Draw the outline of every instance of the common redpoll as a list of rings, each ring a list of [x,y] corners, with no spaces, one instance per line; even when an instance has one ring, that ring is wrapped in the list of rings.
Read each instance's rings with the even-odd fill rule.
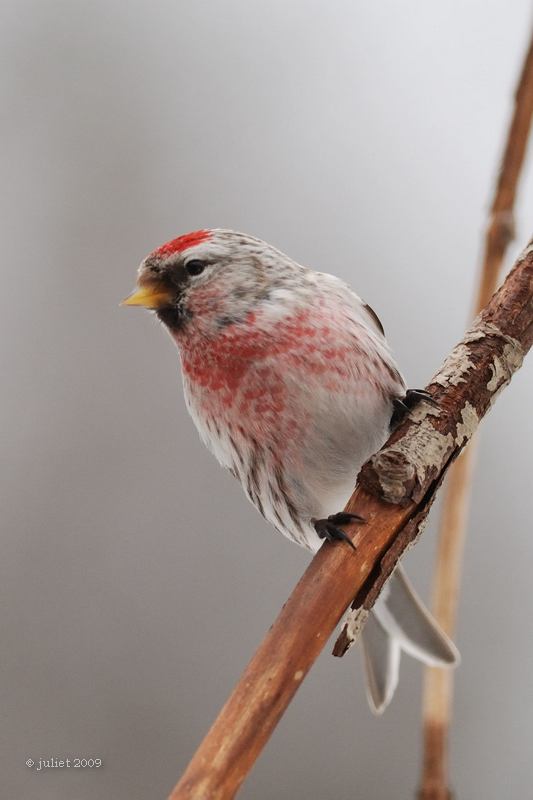
[[[223,466],[239,479],[248,497],[267,521],[287,537],[314,552],[321,546],[321,539],[348,539],[340,527],[351,517],[340,512],[351,494],[359,467],[386,442],[393,421],[418,399],[418,393],[408,391],[392,357],[378,316],[344,282],[333,276],[300,266],[274,247],[254,237],[228,230],[200,230],[170,241],[151,253],[138,268],[138,288],[124,303],[153,309],[179,348],[186,404],[202,439]],[[456,664],[458,653],[416,595],[398,566],[368,619],[362,638],[369,701],[373,711],[381,712],[391,699],[397,684],[401,649],[430,666]]]

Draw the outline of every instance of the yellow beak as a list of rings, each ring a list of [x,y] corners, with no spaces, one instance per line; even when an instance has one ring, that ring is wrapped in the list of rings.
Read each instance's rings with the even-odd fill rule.
[[[150,309],[158,309],[169,303],[172,296],[171,290],[155,283],[142,285],[136,290],[121,302],[121,306],[141,306]]]

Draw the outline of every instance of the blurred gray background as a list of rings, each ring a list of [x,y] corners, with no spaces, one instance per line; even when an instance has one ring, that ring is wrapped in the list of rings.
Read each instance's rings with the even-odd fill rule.
[[[137,264],[154,246],[181,233],[204,226],[230,226],[265,238],[303,263],[343,276],[377,310],[411,386],[423,386],[464,329],[472,294],[486,209],[532,17],[528,0],[381,3],[227,0],[223,1],[5,0],[1,4],[2,225],[1,360],[2,517],[0,638],[1,796],[13,800],[135,800],[165,798],[306,564],[309,556],[270,531],[234,482],[204,450],[184,409],[175,348],[149,314],[117,307],[132,287]],[[533,362],[530,358],[483,426],[474,491],[458,641],[464,660],[459,670],[452,756],[454,783],[459,798],[524,797],[532,779],[533,640],[531,630]],[[400,691],[383,719],[374,719],[366,707],[358,652],[338,661],[325,652],[299,692],[241,793],[250,800],[334,800],[411,798],[418,779],[421,667],[404,657]],[[432,525],[407,562],[412,578],[427,595],[435,540],[435,513]],[[523,176],[514,253],[533,235],[533,176],[530,163]],[[102,770],[29,770],[27,757],[101,756]]]

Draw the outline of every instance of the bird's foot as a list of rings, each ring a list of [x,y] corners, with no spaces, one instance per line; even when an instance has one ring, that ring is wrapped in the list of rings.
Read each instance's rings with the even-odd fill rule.
[[[428,392],[426,390],[418,389],[407,389],[406,396],[404,402],[407,401],[406,404],[411,407],[421,401],[428,403],[434,406],[438,406],[438,404],[434,397]]]
[[[332,542],[337,541],[344,541],[355,550],[355,546],[351,540],[343,530],[337,526],[355,521],[365,523],[365,519],[358,515],[347,512],[339,512],[326,518],[311,520],[315,530],[320,539],[325,539]]]
[[[422,401],[434,406],[438,406],[437,402],[429,392],[419,389],[408,389],[403,398],[395,398],[393,402],[393,413],[391,419],[391,428],[396,427],[417,404]]]

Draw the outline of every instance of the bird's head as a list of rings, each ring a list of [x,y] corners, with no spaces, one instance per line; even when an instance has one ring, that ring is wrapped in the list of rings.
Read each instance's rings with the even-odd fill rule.
[[[123,305],[142,306],[153,310],[174,336],[186,335],[188,328],[200,326],[203,334],[215,333],[228,325],[242,320],[261,303],[276,303],[281,291],[304,270],[286,256],[260,239],[230,230],[215,229],[197,231],[183,235],[162,245],[143,260],[138,271],[137,289],[123,301]]]

